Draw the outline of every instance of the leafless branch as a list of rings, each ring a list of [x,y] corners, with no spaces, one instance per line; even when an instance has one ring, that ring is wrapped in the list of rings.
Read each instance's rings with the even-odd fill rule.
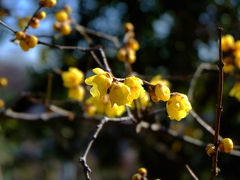
[[[186,164],[185,166],[189,173],[190,173],[194,180],[198,180],[197,176],[195,174],[191,169],[189,166],[189,165]]]

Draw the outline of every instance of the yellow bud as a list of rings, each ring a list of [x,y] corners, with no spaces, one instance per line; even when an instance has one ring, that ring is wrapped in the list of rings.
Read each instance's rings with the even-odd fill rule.
[[[4,101],[1,99],[0,100],[0,108],[3,108],[5,105]]]
[[[39,23],[40,23],[39,19],[38,19],[34,17],[33,18],[30,23],[30,26],[35,29],[39,27]]]
[[[142,175],[144,177],[148,176],[147,175],[147,169],[145,168],[139,168],[138,171],[138,173]]]
[[[46,18],[46,12],[45,11],[41,11],[36,14],[36,19],[37,17],[40,21],[41,20]]]
[[[39,0],[39,5],[43,7],[51,8],[55,6],[57,2],[57,0]]]
[[[222,37],[222,49],[224,52],[234,49],[235,45],[234,38],[232,35],[228,34]]]
[[[139,174],[137,173],[132,176],[132,180],[142,180],[142,176]]]
[[[136,51],[138,51],[140,47],[139,43],[138,42],[138,41],[133,38],[130,38],[128,42],[127,41],[127,46],[132,49]]]
[[[72,10],[70,6],[68,5],[64,5],[63,9],[69,16],[72,12]]]
[[[28,45],[25,41],[26,40],[20,40],[20,46],[23,51],[28,51],[30,48]]]
[[[1,77],[0,80],[0,87],[4,87],[7,86],[8,82],[8,81],[5,77]]]
[[[23,31],[20,31],[16,32],[15,36],[16,34],[16,39],[19,40],[23,40],[26,36],[26,35]]]
[[[68,15],[67,12],[63,11],[65,10],[60,10],[62,11],[59,11],[55,13],[55,17],[58,22],[64,22],[68,19]]]
[[[233,149],[233,143],[231,139],[229,138],[225,138],[221,140],[220,143],[219,147],[221,152],[230,153]]]
[[[215,146],[212,144],[211,144],[207,145],[207,147],[205,149],[206,152],[209,157],[212,157],[216,152]]]
[[[60,28],[60,30],[61,34],[65,35],[69,35],[70,34],[72,29],[71,28],[70,24],[67,23],[67,24],[62,25]]]
[[[136,51],[130,48],[127,48],[127,61],[131,64],[133,64],[136,60]]]
[[[54,22],[53,29],[56,30],[60,30],[61,26],[61,23],[57,22],[55,24]]]
[[[27,35],[25,41],[29,48],[33,48],[37,45],[38,41],[38,38],[36,36],[32,35],[28,35],[28,37]]]
[[[127,57],[127,53],[126,49],[122,48],[118,50],[117,55],[118,60],[122,61],[122,62],[126,61]]]
[[[124,28],[125,32],[134,31],[134,25],[132,23],[128,22],[126,24],[125,22]]]

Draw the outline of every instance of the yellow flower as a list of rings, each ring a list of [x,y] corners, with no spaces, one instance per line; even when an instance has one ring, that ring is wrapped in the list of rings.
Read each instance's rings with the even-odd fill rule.
[[[150,83],[153,85],[159,84],[163,84],[168,87],[170,87],[170,85],[169,81],[162,79],[161,75],[157,74],[159,75],[155,75],[151,80]]]
[[[181,119],[186,117],[188,113],[192,108],[187,96],[183,94],[179,93],[172,93],[172,94],[169,100],[166,104],[167,111],[168,115],[171,120],[176,119],[174,120],[180,121]]]
[[[106,106],[105,113],[108,117],[112,117],[121,116],[126,110],[125,106],[119,106],[115,104],[112,106],[110,101],[109,101]]]
[[[240,81],[236,82],[234,86],[231,90],[229,94],[231,96],[237,98],[238,101],[240,101]]]
[[[124,84],[128,86],[130,89],[129,101],[132,101],[139,98],[141,96],[143,96],[145,91],[143,87],[142,88],[143,83],[144,82],[140,79],[136,77],[132,76],[128,76],[124,81]]]
[[[164,101],[168,101],[170,97],[170,90],[166,85],[162,84],[157,84],[154,86],[150,86],[149,89],[151,98],[153,102],[157,102],[161,100]]]
[[[234,69],[234,67],[232,59],[229,57],[225,58],[223,60],[224,65],[223,68],[223,72],[228,73],[232,72]]]
[[[222,49],[224,52],[234,49],[235,45],[234,38],[232,35],[228,34],[222,37]]]
[[[63,82],[65,87],[70,88],[75,87],[80,84],[83,80],[84,76],[83,72],[79,70],[80,69],[74,67],[70,67],[68,71],[63,72],[62,75]]]
[[[111,75],[107,72],[99,68],[96,68],[92,70],[94,71],[93,72],[98,75],[95,75],[90,77],[85,80],[85,82],[87,85],[91,85],[93,86],[90,91],[91,95],[96,98],[102,98],[107,93],[107,89],[111,86],[113,79]]]
[[[94,114],[104,114],[106,106],[106,101],[107,103],[108,97],[106,96],[103,97],[105,98],[99,98],[101,99],[97,98],[91,97],[86,100],[85,103],[88,108],[89,105],[90,107],[93,106],[95,107],[90,109],[93,109],[91,110],[95,109],[94,110]]]
[[[5,77],[1,77],[0,80],[0,87],[4,87],[7,86],[8,82],[8,81]]]
[[[111,104],[114,105],[115,103],[119,106],[129,104],[132,102],[130,101],[129,100],[130,91],[131,91],[129,87],[123,83],[119,82],[113,82],[111,87],[110,90],[109,96],[110,98]]]
[[[240,68],[240,57],[235,57],[234,62],[234,63],[239,70]]]
[[[73,99],[80,101],[82,101],[84,97],[85,93],[85,91],[83,87],[79,85],[79,86],[69,88],[68,93],[68,98]]]
[[[5,102],[1,99],[0,100],[0,109],[4,107],[5,106]]]

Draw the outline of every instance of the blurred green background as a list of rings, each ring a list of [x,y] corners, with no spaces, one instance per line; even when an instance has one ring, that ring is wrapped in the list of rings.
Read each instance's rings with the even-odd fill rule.
[[[187,94],[191,79],[198,66],[202,63],[209,63],[214,64],[218,59],[217,26],[222,26],[225,34],[231,33],[235,38],[239,40],[240,20],[240,0],[208,0],[198,1],[186,0],[178,1],[156,0],[107,0],[103,1],[93,0],[58,0],[57,6],[52,9],[47,9],[47,18],[40,22],[40,28],[35,30],[30,28],[30,33],[37,35],[55,35],[51,25],[55,22],[54,12],[60,9],[66,4],[71,5],[73,12],[72,17],[80,24],[94,30],[116,36],[121,41],[124,35],[123,27],[124,23],[129,21],[133,23],[135,27],[136,38],[139,42],[141,47],[137,54],[137,60],[132,69],[150,80],[153,75],[160,74],[171,82],[171,92],[179,92]],[[27,121],[0,117],[0,179],[9,180],[50,180],[54,179],[69,180],[84,179],[83,170],[78,160],[96,127],[96,123],[78,120],[56,119],[49,121]],[[145,131],[137,134],[133,126],[111,124],[105,126],[90,152],[88,159],[89,164],[93,171],[92,178],[99,180],[127,180],[142,166],[149,170],[149,179],[160,178],[164,180],[171,179],[192,180],[184,165],[188,163],[200,179],[209,179],[212,160],[205,153],[204,149],[185,143],[165,134],[156,134]],[[84,72],[98,66],[88,54],[77,51],[62,51],[45,47],[40,45],[28,52],[23,52],[18,45],[9,41],[15,37],[7,29],[0,26],[0,77],[7,77],[9,81],[9,86],[0,89],[0,97],[6,101],[7,107],[11,107],[16,111],[21,112],[38,113],[47,110],[39,104],[29,102],[23,95],[29,95],[29,91],[35,97],[42,98],[46,92],[48,75],[55,67],[66,71],[69,66],[76,66]],[[204,71],[196,86],[193,96],[192,103],[193,109],[207,122],[213,126],[215,115],[215,105],[217,101],[217,71]],[[237,78],[230,76],[226,76],[224,86],[224,93],[223,102],[224,110],[222,115],[221,136],[232,138],[235,144],[239,144],[240,115],[239,111],[240,103],[227,95]],[[156,118],[145,120],[152,122],[156,121],[179,132],[201,140],[205,142],[212,142],[212,136],[196,123],[190,115],[180,122],[170,121],[164,112]],[[38,1],[20,0],[0,0],[1,8],[9,10],[9,15],[1,19],[17,30],[17,18],[32,15],[38,5]],[[221,171],[217,179],[237,180],[240,176],[239,157],[221,153],[219,157],[219,167]],[[110,65],[116,77],[125,77],[124,65],[116,59],[117,50],[112,42],[92,36],[95,45],[103,45]],[[88,47],[88,45],[82,36],[74,30],[70,36],[62,37],[53,41],[48,38],[41,38],[42,41],[58,44]],[[63,87],[61,77],[54,73],[53,77],[52,100],[61,101],[67,100],[67,89]],[[83,110],[79,105],[68,101],[62,106],[67,109],[81,114]],[[163,107],[160,102],[156,107]]]

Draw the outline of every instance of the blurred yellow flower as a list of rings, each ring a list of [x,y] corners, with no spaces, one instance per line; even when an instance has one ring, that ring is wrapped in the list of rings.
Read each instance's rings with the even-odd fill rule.
[[[235,46],[235,41],[233,36],[229,34],[228,34],[222,37],[222,50],[225,52],[231,50],[233,50]]]
[[[4,87],[7,86],[8,82],[8,81],[5,77],[1,77],[3,78],[0,78],[0,87]]]
[[[240,81],[236,82],[234,86],[231,90],[229,94],[230,96],[235,97],[239,102],[240,100]]]
[[[63,82],[65,87],[69,88],[74,87],[80,84],[83,80],[84,76],[83,72],[79,70],[80,69],[74,67],[70,67],[68,71],[63,72],[62,75]]]
[[[109,95],[111,103],[113,106],[115,103],[119,106],[129,104],[132,102],[130,101],[129,100],[129,96],[131,91],[129,87],[123,83],[119,82],[113,82],[111,86]]]
[[[85,91],[83,87],[79,85],[79,86],[69,88],[68,92],[68,96],[70,99],[74,99],[80,101],[82,101],[84,97],[85,93]]]
[[[229,57],[227,57],[223,59],[224,66],[223,67],[223,72],[225,73],[229,73],[233,71],[234,69],[234,67],[232,59]]]
[[[96,68],[92,70],[96,75],[90,77],[85,80],[85,82],[87,85],[91,85],[93,86],[90,91],[91,95],[96,98],[100,98],[104,97],[105,94],[106,96],[107,90],[111,85],[113,80],[112,75],[107,72],[99,68]]]
[[[115,104],[112,106],[110,101],[109,101],[106,106],[105,113],[108,117],[112,117],[121,116],[126,110],[125,106],[121,105],[123,106],[117,106],[119,105]]]
[[[159,75],[155,75],[151,80],[150,83],[153,85],[159,84],[163,84],[168,87],[170,87],[170,85],[169,81],[162,79],[161,75],[157,74]]]
[[[181,119],[186,117],[189,112],[192,108],[187,96],[183,94],[179,93],[172,93],[172,94],[169,100],[166,104],[167,111],[168,115],[171,120],[176,119],[174,120],[180,121]]]

